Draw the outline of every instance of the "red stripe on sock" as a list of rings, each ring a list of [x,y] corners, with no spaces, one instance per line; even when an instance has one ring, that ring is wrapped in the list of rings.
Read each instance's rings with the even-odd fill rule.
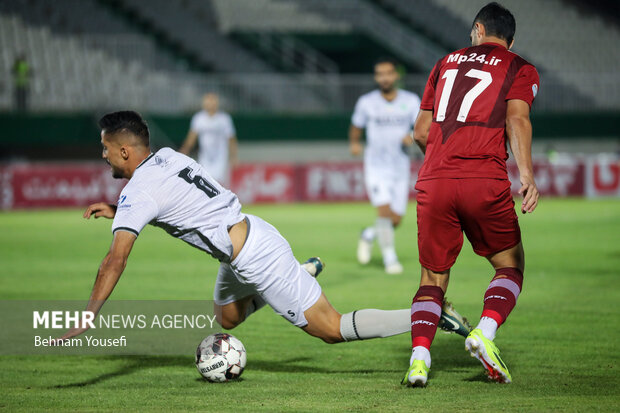
[[[497,322],[498,326],[502,324],[504,320],[499,313],[493,310],[488,309],[484,309],[482,313],[481,317],[487,317],[491,318]]]
[[[419,346],[426,347],[424,348],[430,349],[431,341],[426,337],[422,336],[418,336],[413,339],[412,344],[412,348]]]

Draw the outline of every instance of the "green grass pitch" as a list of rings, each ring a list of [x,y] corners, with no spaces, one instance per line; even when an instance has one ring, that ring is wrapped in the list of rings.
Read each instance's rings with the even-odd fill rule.
[[[0,356],[0,411],[189,411],[310,411],[620,411],[620,202],[616,200],[589,201],[544,199],[535,213],[521,218],[527,261],[524,289],[515,310],[496,339],[515,382],[506,386],[488,382],[478,361],[466,354],[461,337],[438,333],[432,348],[433,362],[428,388],[411,390],[398,384],[407,369],[411,340],[407,334],[387,339],[330,345],[308,336],[265,307],[232,332],[247,346],[248,362],[242,381],[215,385],[200,380],[193,364],[192,347],[185,356],[172,357],[70,356]],[[319,254],[328,265],[319,280],[330,301],[341,313],[363,308],[408,308],[419,278],[414,204],[397,234],[397,249],[406,271],[399,276],[383,274],[378,250],[371,265],[361,268],[354,259],[359,230],[374,219],[371,207],[365,204],[253,206],[244,209],[273,223],[290,242],[299,260]],[[84,221],[79,210],[0,212],[0,299],[87,299],[97,268],[111,241],[109,220]],[[140,236],[112,299],[210,299],[218,262],[151,226]],[[493,273],[485,260],[474,255],[467,241],[454,269],[448,295],[459,311],[474,321],[480,316],[483,294]]]

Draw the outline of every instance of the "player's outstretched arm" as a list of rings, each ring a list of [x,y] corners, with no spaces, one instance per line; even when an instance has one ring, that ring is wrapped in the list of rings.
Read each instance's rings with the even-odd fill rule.
[[[534,211],[538,203],[539,193],[534,178],[531,150],[532,140],[532,128],[529,116],[530,108],[528,104],[524,101],[516,99],[508,100],[506,119],[506,131],[511,149],[518,167],[520,175],[520,181],[522,185],[518,192],[524,196],[521,208],[521,212],[525,213]]]
[[[110,219],[114,218],[115,214],[116,214],[117,206],[100,202],[101,203],[90,204],[83,214],[84,219],[89,219],[93,214],[97,218],[104,217]]]
[[[362,129],[355,126],[351,125],[349,129],[349,139],[350,153],[354,156],[358,156],[362,154],[363,148],[361,143]]]
[[[420,148],[423,153],[427,152],[426,151],[427,142],[431,124],[432,122],[433,112],[429,110],[420,110],[414,126],[413,134],[413,138],[415,142]]]
[[[112,292],[126,266],[127,260],[136,239],[135,234],[125,231],[120,230],[115,233],[110,250],[102,262],[99,268],[95,282],[85,311],[91,312],[96,316],[105,302]],[[59,339],[64,340],[81,334],[89,329],[84,324],[80,327],[71,329]]]
[[[185,140],[179,150],[179,152],[187,155],[192,151],[196,144],[197,143],[198,135],[195,131],[191,130],[189,130]]]

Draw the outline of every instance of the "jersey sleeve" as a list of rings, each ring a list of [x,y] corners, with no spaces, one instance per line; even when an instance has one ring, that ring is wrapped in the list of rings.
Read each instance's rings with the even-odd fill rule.
[[[364,107],[364,99],[360,98],[357,102],[351,120],[352,125],[360,129],[365,128],[368,120],[368,117]]]
[[[523,100],[531,106],[538,92],[539,86],[539,76],[534,66],[527,64],[522,67],[517,73],[511,87],[506,96],[506,100],[516,99]]]
[[[158,213],[158,207],[155,201],[148,194],[143,191],[132,191],[125,188],[120,195],[115,216],[113,221],[112,228],[113,234],[117,231],[122,230],[130,232],[137,236],[147,224],[157,217]]]
[[[425,110],[433,110],[434,108],[435,93],[436,89],[439,72],[441,65],[441,61],[437,62],[430,74],[426,84],[420,106],[420,109]]]
[[[229,139],[233,138],[236,134],[236,132],[232,119],[230,115],[226,114],[225,119],[225,129],[226,137]]]

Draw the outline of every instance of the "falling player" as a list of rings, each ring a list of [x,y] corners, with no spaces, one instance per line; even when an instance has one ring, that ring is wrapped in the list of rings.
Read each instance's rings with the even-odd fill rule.
[[[420,287],[413,300],[411,312],[413,349],[409,368],[403,383],[414,386],[426,385],[431,361],[429,349],[434,337],[452,267],[462,246],[464,232],[478,255],[487,258],[495,272],[484,297],[482,316],[478,325],[466,338],[466,349],[483,364],[490,378],[500,382],[511,382],[511,376],[493,341],[498,327],[503,323],[515,305],[522,288],[524,265],[524,254],[519,226],[506,169],[507,138],[519,170],[523,201],[520,209],[523,213],[534,212],[539,195],[534,179],[531,154],[532,129],[529,117],[530,109],[539,87],[539,77],[533,65],[508,50],[512,46],[516,23],[510,11],[496,3],[488,3],[475,17],[471,32],[471,47],[456,51],[439,60],[430,74],[423,97],[420,114],[414,126],[414,138],[426,156],[415,187],[418,191],[417,206],[419,259],[422,266]]]
[[[83,215],[113,219],[112,227],[113,237],[112,244],[99,269],[86,310],[96,314],[110,295],[124,270],[133,245],[143,228],[150,223],[221,261],[215,284],[214,297],[218,321],[225,329],[231,329],[243,322],[249,315],[268,304],[280,315],[309,334],[320,338],[329,343],[390,336],[410,331],[410,308],[388,311],[365,309],[341,315],[329,303],[315,278],[323,268],[322,262],[314,257],[302,265],[295,258],[288,243],[274,227],[258,217],[242,213],[237,196],[214,180],[203,167],[190,158],[169,148],[163,148],[154,154],[150,152],[148,127],[137,112],[125,111],[107,114],[100,120],[103,157],[110,166],[114,177],[130,179],[121,193],[117,206],[100,203],[90,205]],[[466,336],[469,330],[461,317],[446,303],[444,320],[447,329]],[[85,328],[75,328],[66,333],[62,340],[84,333]]]
[[[412,127],[419,110],[420,100],[416,94],[397,88],[396,84],[399,79],[396,64],[392,59],[382,59],[377,61],[374,67],[374,77],[379,88],[360,97],[356,104],[349,131],[350,152],[355,156],[361,155],[363,149],[361,142],[362,129],[366,128],[367,146],[364,152],[364,174],[366,187],[371,203],[377,210],[377,217],[374,225],[364,229],[358,242],[357,259],[362,264],[366,264],[370,261],[373,242],[376,238],[380,247],[386,272],[395,274],[402,273],[403,268],[397,258],[394,242],[394,230],[400,223],[406,211],[409,196],[410,174],[410,160],[406,148],[413,145],[413,139],[411,135]]]
[[[202,110],[196,113],[192,118],[189,131],[185,140],[179,151],[184,154],[189,154],[198,142],[198,161],[209,173],[215,179],[224,185],[228,185],[230,169],[237,164],[237,142],[235,129],[230,115],[219,110],[219,97],[213,93],[208,93],[203,96]]]

